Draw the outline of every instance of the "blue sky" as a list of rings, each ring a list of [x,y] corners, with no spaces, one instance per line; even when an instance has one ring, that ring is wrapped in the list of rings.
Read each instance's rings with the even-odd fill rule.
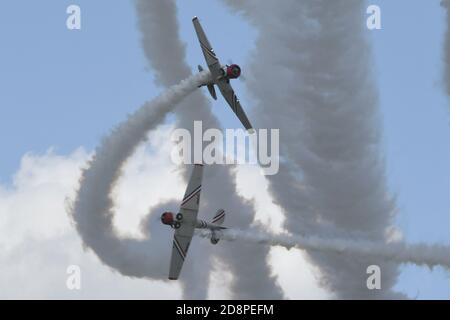
[[[73,1],[51,0],[35,2],[19,0],[3,2],[0,12],[0,38],[2,42],[0,53],[0,110],[0,144],[3,148],[0,164],[0,182],[7,185],[19,167],[21,158],[26,152],[42,153],[52,146],[58,154],[68,154],[81,145],[91,151],[107,131],[145,101],[155,96],[161,90],[155,86],[141,48],[134,8],[131,1],[118,1],[114,2],[81,0]],[[369,3],[380,5],[382,12],[382,30],[368,32],[373,46],[375,60],[373,70],[380,94],[380,106],[383,129],[383,150],[387,165],[387,178],[391,192],[398,196],[398,215],[397,222],[408,242],[450,243],[448,228],[450,224],[450,147],[448,140],[450,133],[450,103],[443,93],[442,83],[442,46],[444,27],[444,16],[438,1],[412,0],[374,0]],[[241,64],[245,74],[245,62],[256,34],[240,17],[232,14],[218,1],[179,2],[181,33],[187,44],[187,60],[196,69],[196,64],[204,64],[191,23],[192,16],[197,15],[201,18],[216,51],[226,61],[230,58]],[[450,298],[450,280],[444,271],[438,269],[430,273],[426,268],[404,267],[397,288],[419,298]],[[82,31],[68,31],[65,25],[67,5],[77,3],[82,8]],[[214,108],[226,126],[238,124],[219,99]],[[244,104],[251,108],[251,102],[246,98],[244,86],[238,82],[236,88]]]
[[[445,30],[443,10],[439,7],[439,1],[372,1],[382,8],[382,30],[372,32],[376,66],[376,74],[380,94],[387,173],[390,189],[398,198],[398,223],[408,242],[450,243],[450,235],[448,231],[450,202],[450,147],[448,140],[450,133],[450,107],[442,89],[442,44]],[[398,287],[414,296],[421,298],[450,298],[450,278],[442,269],[431,273],[424,268],[406,267],[400,278]]]

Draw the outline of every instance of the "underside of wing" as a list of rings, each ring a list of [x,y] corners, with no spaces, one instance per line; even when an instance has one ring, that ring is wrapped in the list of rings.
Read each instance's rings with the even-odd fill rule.
[[[184,196],[180,208],[182,209],[198,211],[201,191],[202,183],[203,169],[203,165],[199,164],[195,164]]]
[[[179,212],[182,216],[182,220],[180,222],[180,227],[175,230],[173,241],[172,253],[170,266],[169,279],[174,280],[178,279],[180,273],[185,259],[187,255],[190,243],[192,239],[196,225],[200,199],[203,170],[203,165],[199,164],[196,164],[193,169],[186,191],[181,204]]]
[[[169,280],[177,280],[179,277],[185,258],[186,258],[190,243],[192,239],[193,231],[195,229],[192,229],[192,234],[189,236],[177,234],[179,232],[176,232],[173,239],[173,243],[171,259],[169,275]]]
[[[203,53],[208,66],[214,78],[219,77],[221,73],[220,68],[220,63],[203,29],[197,17],[194,17],[193,20],[194,27]]]
[[[225,79],[221,79],[217,84],[223,96],[230,106],[233,111],[244,126],[246,130],[253,131],[253,128],[244,111],[241,105],[239,100],[235,94],[233,89],[229,83]]]

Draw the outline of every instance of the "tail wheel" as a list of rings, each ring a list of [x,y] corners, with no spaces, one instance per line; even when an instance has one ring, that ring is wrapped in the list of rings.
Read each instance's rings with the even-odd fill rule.
[[[182,213],[178,213],[176,216],[176,219],[179,221],[183,220],[183,214]]]
[[[181,223],[178,221],[177,220],[174,224],[174,228],[177,229],[179,229],[181,227]]]

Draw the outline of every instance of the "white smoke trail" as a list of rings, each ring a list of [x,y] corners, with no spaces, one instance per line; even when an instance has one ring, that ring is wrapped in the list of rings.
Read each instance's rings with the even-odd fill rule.
[[[293,247],[310,251],[330,252],[340,254],[356,255],[367,257],[381,258],[388,261],[393,261],[399,263],[408,263],[431,268],[440,266],[450,270],[450,247],[443,245],[409,244],[402,242],[382,243],[358,239],[352,239],[326,238],[315,236],[305,236],[285,234],[272,234],[255,230],[226,229],[219,232],[220,239],[230,241],[242,241],[273,246],[281,246],[289,249]],[[201,237],[210,239],[211,232],[207,230],[199,230],[195,233]]]
[[[149,130],[153,129],[164,120],[165,116],[184,98],[210,77],[210,72],[203,72],[190,77],[171,87],[152,101],[145,104],[104,138],[96,150],[94,157],[89,163],[89,167],[82,172],[81,182],[71,212],[72,218],[85,246],[91,248],[104,263],[127,276],[156,278],[164,280],[167,276],[167,268],[169,249],[160,242],[149,238],[142,240],[127,238],[120,238],[113,226],[113,208],[114,204],[110,195],[121,174],[121,169],[126,161],[145,138]],[[153,239],[159,239],[152,233]]]
[[[207,297],[209,275],[214,266],[221,272],[228,271],[232,276],[228,284],[230,297],[237,299],[279,299],[283,297],[283,293],[267,261],[270,248],[262,247],[251,247],[231,245],[213,248],[208,244],[200,243],[192,247],[190,254],[192,258],[190,263],[185,265],[183,272],[186,276],[181,280],[183,288],[183,297],[193,299],[201,299]],[[184,58],[186,55],[184,43],[180,38],[179,28],[177,17],[176,4],[174,0],[135,0],[139,28],[141,30],[143,50],[159,84],[169,86],[179,79],[187,77],[191,72],[192,67],[187,64]],[[236,191],[236,185],[234,172],[232,168],[221,165],[209,165],[203,181],[209,186],[202,191],[202,211],[214,213],[219,207],[231,212],[239,212],[239,215],[229,215],[226,220],[233,225],[238,225],[245,228],[253,222],[255,213],[253,204],[240,196]],[[193,120],[201,120],[204,129],[211,128],[220,128],[219,122],[211,111],[211,106],[207,99],[198,90],[182,103],[184,107],[177,108],[175,115],[179,126],[193,132]],[[198,51],[198,62],[205,64],[199,46]],[[215,258],[216,264],[212,265],[211,256]],[[187,178],[189,171],[185,171],[183,175]],[[196,37],[193,29],[192,36]]]
[[[274,1],[252,0],[223,0],[243,15],[259,31],[251,63],[247,68],[247,87],[252,95],[255,113],[252,119],[264,127],[280,128],[280,154],[283,160],[278,174],[268,177],[269,189],[274,200],[286,212],[285,226],[288,231],[295,234],[315,234],[338,238],[361,237],[380,242],[387,242],[395,211],[395,202],[386,187],[384,163],[380,151],[380,132],[377,91],[373,80],[371,51],[367,39],[365,23],[367,4],[362,0],[324,0],[304,1],[292,0]],[[395,286],[398,270],[395,263],[378,263],[384,271],[383,290],[368,290],[364,284],[366,266],[370,263],[364,257],[344,258],[339,254],[312,252],[308,256],[321,271],[321,282],[339,298],[347,299],[356,298],[404,298],[391,289]]]

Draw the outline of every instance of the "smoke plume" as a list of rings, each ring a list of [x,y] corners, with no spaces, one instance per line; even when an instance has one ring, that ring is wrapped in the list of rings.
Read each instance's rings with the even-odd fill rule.
[[[396,203],[389,195],[386,187],[384,163],[380,154],[380,128],[378,118],[378,98],[371,74],[372,57],[365,36],[366,1],[356,0],[325,0],[307,1],[287,0],[281,1],[223,0],[232,8],[242,14],[259,32],[255,50],[247,70],[247,85],[257,112],[250,117],[264,127],[280,128],[280,150],[282,161],[279,174],[269,177],[270,191],[276,203],[282,207],[286,215],[285,226],[293,234],[314,234],[340,238],[361,236],[372,241],[383,242],[387,241]],[[371,260],[361,256],[350,259],[339,254],[308,251],[311,261],[321,268],[322,282],[339,298],[402,298],[391,290],[396,281],[398,271],[395,263]],[[366,267],[373,263],[380,265],[383,272],[383,290],[366,290]]]
[[[284,234],[272,234],[255,230],[226,229],[219,232],[220,239],[231,241],[239,241],[274,246],[280,246],[290,249],[293,247],[310,251],[314,251],[344,255],[347,259],[355,255],[362,257],[388,261],[393,261],[397,263],[410,264],[432,268],[440,266],[450,270],[450,247],[442,245],[406,244],[402,242],[380,243],[358,239],[352,239],[326,238],[315,236],[304,236]],[[195,234],[203,238],[211,238],[211,232],[207,230],[198,230]]]
[[[199,261],[199,266],[187,264],[182,272],[188,276],[183,278],[184,288],[184,298],[205,298],[207,293],[207,286],[201,285],[208,276],[213,267],[210,263],[210,256],[214,255],[220,263],[214,267],[223,272],[229,271],[232,276],[229,289],[231,298],[240,299],[264,299],[268,298],[277,299],[283,296],[282,292],[271,272],[270,268],[267,263],[268,248],[264,247],[244,246],[232,244],[230,246],[216,247],[212,250],[209,244],[200,243],[192,261]],[[191,72],[191,67],[185,63],[185,48],[179,36],[175,0],[139,0],[135,2],[138,19],[138,25],[142,34],[142,46],[149,63],[156,74],[156,81],[163,86],[169,86],[177,81],[188,76]],[[220,165],[213,165],[205,168],[204,181],[205,187],[202,192],[202,207],[201,212],[206,212],[211,215],[219,208],[224,208],[227,212],[227,224],[247,227],[253,222],[254,214],[254,209],[251,202],[245,200],[236,193],[235,175],[231,168]],[[183,102],[183,106],[176,110],[178,126],[192,132],[194,120],[201,120],[204,128],[221,128],[218,122],[211,112],[211,106],[200,92],[196,92]],[[202,53],[198,47],[198,63],[204,64]],[[193,37],[196,37],[193,28]]]
[[[168,264],[170,252],[170,243],[164,243],[158,235],[163,228],[158,224],[158,228],[152,228],[150,237],[147,229],[147,238],[143,240],[119,237],[113,225],[114,205],[111,194],[121,174],[121,169],[140,143],[145,140],[148,131],[154,129],[163,122],[167,114],[184,98],[210,77],[210,73],[206,71],[190,77],[171,87],[153,101],[145,104],[133,114],[124,122],[119,125],[107,136],[101,142],[87,168],[83,170],[79,188],[73,205],[71,214],[77,230],[81,237],[85,246],[91,248],[105,264],[117,270],[124,275],[135,277],[143,277],[159,279],[166,279],[168,272]],[[161,207],[174,206],[173,204],[161,204]],[[153,211],[161,213],[161,208]],[[154,215],[150,214],[147,220]]]

